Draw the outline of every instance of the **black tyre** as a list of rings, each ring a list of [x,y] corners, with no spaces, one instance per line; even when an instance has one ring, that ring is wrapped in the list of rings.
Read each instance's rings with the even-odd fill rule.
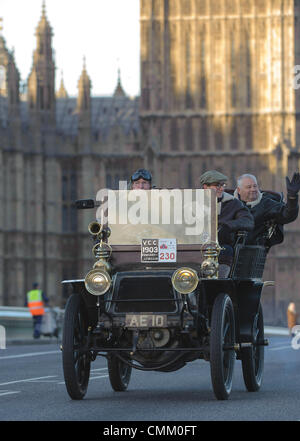
[[[88,352],[83,352],[82,350],[86,341],[87,333],[87,320],[85,307],[82,302],[79,295],[73,294],[69,299],[66,306],[64,319],[62,343],[62,351],[63,369],[65,382],[68,393],[72,399],[78,400],[83,398],[86,393],[88,385],[90,372],[90,360]]]
[[[254,392],[259,390],[261,386],[263,377],[264,363],[264,346],[256,344],[264,341],[264,327],[263,312],[260,304],[258,313],[255,318],[253,325],[253,343],[254,343],[252,347],[247,347],[242,349],[241,354],[243,376],[246,388],[250,392]]]
[[[128,365],[116,357],[111,355],[108,359],[108,367],[109,377],[112,388],[116,391],[125,391],[127,388],[131,377],[132,367]]]
[[[235,341],[235,330],[234,311],[232,302],[230,298],[227,294],[219,294],[216,298],[213,306],[211,322],[210,347],[210,364],[212,385],[216,398],[220,400],[225,400],[229,397],[232,387],[232,382],[235,358],[235,352],[233,348]]]

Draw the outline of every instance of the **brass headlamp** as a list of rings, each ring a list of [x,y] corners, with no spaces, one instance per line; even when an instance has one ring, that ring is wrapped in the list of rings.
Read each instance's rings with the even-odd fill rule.
[[[93,247],[92,252],[95,258],[98,259],[93,266],[93,270],[89,271],[85,278],[85,286],[88,292],[91,294],[98,296],[105,294],[109,289],[111,285],[112,280],[110,274],[111,270],[111,266],[108,261],[111,255],[112,249],[103,239],[109,237],[111,232],[108,227],[104,229],[100,223],[96,222],[91,222],[88,227],[90,234],[96,237],[99,241]]]
[[[201,265],[201,271],[204,278],[214,279],[218,279],[218,269],[219,265],[218,261],[218,257],[222,248],[221,248],[217,242],[208,242],[202,246],[201,251],[204,259]]]
[[[197,273],[194,269],[186,267],[183,267],[178,269],[173,273],[172,278],[172,284],[175,290],[180,293],[183,294],[188,294],[194,291],[196,288],[198,284],[199,279]]]

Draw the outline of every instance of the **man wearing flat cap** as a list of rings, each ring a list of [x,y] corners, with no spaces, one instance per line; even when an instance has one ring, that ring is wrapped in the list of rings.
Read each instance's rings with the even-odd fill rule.
[[[228,277],[233,257],[234,233],[240,230],[245,231],[252,231],[254,227],[254,219],[248,208],[240,201],[224,191],[228,178],[223,174],[215,170],[211,170],[206,172],[200,176],[200,186],[204,189],[213,189],[216,191],[218,212],[218,240],[221,246],[226,249],[220,253],[219,260],[219,276],[222,278]]]

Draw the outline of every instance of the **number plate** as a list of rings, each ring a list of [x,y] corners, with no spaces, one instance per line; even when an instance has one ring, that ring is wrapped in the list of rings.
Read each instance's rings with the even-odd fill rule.
[[[128,328],[136,328],[167,327],[167,316],[165,315],[149,314],[126,314],[125,321],[125,326]]]

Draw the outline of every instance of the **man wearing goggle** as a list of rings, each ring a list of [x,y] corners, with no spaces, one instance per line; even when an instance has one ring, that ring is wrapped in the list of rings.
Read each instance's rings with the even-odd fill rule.
[[[131,189],[151,189],[152,185],[151,186],[152,180],[152,176],[150,172],[148,170],[144,169],[139,169],[135,172],[134,172],[130,179]]]

